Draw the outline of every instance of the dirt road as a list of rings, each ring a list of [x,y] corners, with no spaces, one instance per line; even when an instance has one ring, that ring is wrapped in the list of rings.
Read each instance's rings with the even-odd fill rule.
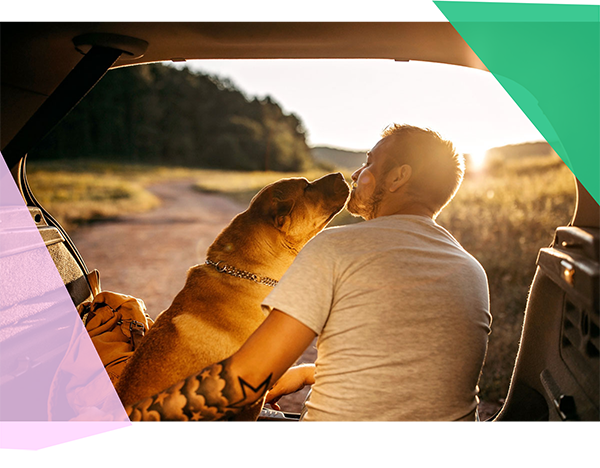
[[[148,189],[163,201],[160,207],[147,213],[128,215],[116,220],[96,223],[80,228],[73,233],[72,237],[90,270],[97,269],[100,273],[102,289],[130,295],[141,299],[145,302],[149,315],[153,318],[168,307],[175,296],[183,287],[188,269],[195,264],[204,262],[206,250],[215,238],[233,217],[247,208],[222,196],[201,193],[193,189],[191,180],[178,180],[153,186]],[[299,413],[308,389],[280,400],[281,409]],[[298,362],[314,362],[317,353],[313,343]]]

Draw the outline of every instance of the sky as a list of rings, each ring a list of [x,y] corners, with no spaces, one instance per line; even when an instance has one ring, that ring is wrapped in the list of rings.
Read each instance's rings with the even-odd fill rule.
[[[433,129],[454,143],[461,153],[479,153],[492,147],[531,141],[542,141],[543,137],[489,72],[451,65],[425,62],[396,62],[392,60],[297,60],[255,60],[191,61],[186,64],[190,69],[230,79],[236,87],[250,97],[264,97],[269,95],[277,101],[286,113],[293,113],[300,117],[308,131],[308,142],[310,146],[324,145],[357,150],[368,150],[375,144],[382,130],[390,123],[405,123]]]

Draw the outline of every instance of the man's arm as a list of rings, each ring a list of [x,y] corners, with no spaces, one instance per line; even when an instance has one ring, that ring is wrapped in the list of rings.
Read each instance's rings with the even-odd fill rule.
[[[158,421],[162,420],[181,421],[214,420],[230,417],[248,408],[261,399],[267,391],[300,356],[316,336],[315,332],[297,320],[277,310],[273,310],[261,325],[235,354],[221,362],[212,365],[157,394],[125,408],[131,421]]]

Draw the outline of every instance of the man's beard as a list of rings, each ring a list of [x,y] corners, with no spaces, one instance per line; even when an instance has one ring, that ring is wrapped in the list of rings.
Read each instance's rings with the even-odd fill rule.
[[[372,219],[376,217],[385,192],[385,189],[382,184],[378,183],[375,188],[374,192],[365,203],[361,205],[357,200],[356,189],[352,191],[350,198],[347,205],[347,211],[354,215],[352,216],[361,217],[366,220]]]

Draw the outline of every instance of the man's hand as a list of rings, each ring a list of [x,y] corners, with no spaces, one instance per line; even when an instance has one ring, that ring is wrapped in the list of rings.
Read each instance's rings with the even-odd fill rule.
[[[298,358],[312,341],[316,335],[312,330],[297,320],[277,310],[273,310],[261,325],[238,351],[229,358],[219,363],[214,364],[159,393],[126,408],[127,413],[132,421],[151,421],[169,420],[182,421],[228,419],[253,405],[262,398],[273,381],[280,378],[284,373]]]
[[[314,364],[306,364],[290,368],[275,384],[268,392],[265,403],[269,403],[275,410],[281,410],[277,402],[281,397],[295,392],[300,390],[306,385],[313,385],[315,381],[314,376],[315,372],[315,368]]]

